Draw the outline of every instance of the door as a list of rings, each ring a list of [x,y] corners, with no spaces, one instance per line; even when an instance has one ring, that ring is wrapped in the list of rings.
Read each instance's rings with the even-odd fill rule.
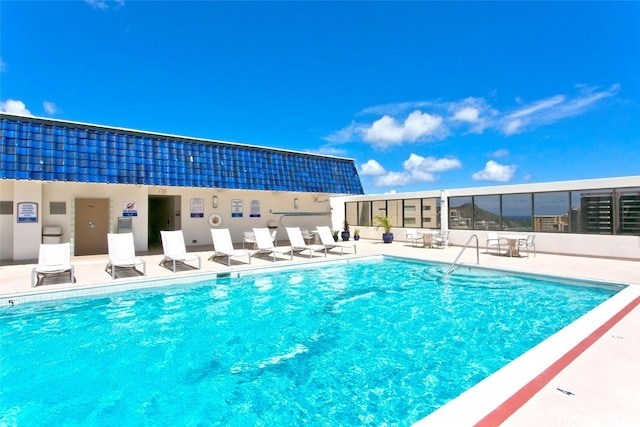
[[[177,230],[181,228],[180,213],[181,196],[149,196],[148,203],[148,246],[150,250],[161,248],[161,243],[160,230]]]
[[[107,240],[107,236],[109,224],[109,199],[83,199],[75,200],[75,248],[74,252],[75,256],[84,255],[108,254]]]

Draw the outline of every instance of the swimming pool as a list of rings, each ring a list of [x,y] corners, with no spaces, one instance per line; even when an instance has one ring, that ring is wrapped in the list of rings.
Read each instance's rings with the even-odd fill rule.
[[[128,425],[296,425],[306,423],[317,425],[409,425],[424,417],[619,291],[621,287],[581,286],[530,277],[520,277],[484,270],[458,269],[445,279],[438,265],[385,258],[348,263],[208,280],[190,284],[39,303],[20,304],[2,312],[0,423],[23,425],[115,424]]]

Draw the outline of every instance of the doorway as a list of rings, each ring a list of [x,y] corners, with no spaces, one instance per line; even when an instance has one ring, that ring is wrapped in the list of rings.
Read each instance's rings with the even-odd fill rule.
[[[108,253],[107,240],[107,235],[109,227],[109,199],[81,198],[75,200],[74,245],[74,255],[78,256],[83,255],[91,255],[104,254]]]
[[[158,249],[162,247],[160,232],[162,230],[177,230],[181,228],[181,211],[180,213],[181,200],[181,196],[157,196],[149,196],[148,203],[148,244],[149,250]]]

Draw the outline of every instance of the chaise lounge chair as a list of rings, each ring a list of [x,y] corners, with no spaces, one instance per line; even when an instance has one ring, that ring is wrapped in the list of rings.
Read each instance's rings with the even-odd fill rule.
[[[201,260],[199,255],[187,253],[185,246],[182,230],[176,230],[174,231],[161,231],[160,230],[164,254],[164,258],[160,263],[161,266],[165,266],[170,260],[172,263],[172,271],[176,273],[176,262],[180,262],[186,264],[186,262],[196,260],[197,258],[198,264],[197,270],[201,268]]]
[[[268,228],[253,228],[254,235],[256,242],[257,248],[257,252],[253,255],[258,254],[271,254],[274,263],[276,259],[276,254],[290,254],[292,261],[293,259],[293,249],[285,247],[277,247],[273,245],[273,240]]]
[[[221,256],[227,256],[227,265],[230,266],[232,256],[237,257],[242,257],[247,256],[249,265],[251,262],[251,253],[243,249],[234,249],[229,229],[211,229],[211,233],[214,249],[214,254],[208,260],[214,260],[214,258]]]
[[[75,283],[74,267],[70,262],[70,243],[62,243],[60,244],[41,244],[39,250],[38,265],[32,270],[31,277],[31,288],[36,287],[45,276],[52,275],[59,275],[68,271],[69,273],[69,283]]]
[[[325,251],[335,248],[340,248],[342,256],[344,253],[344,248],[353,248],[354,254],[357,253],[357,247],[355,244],[351,243],[338,242],[334,241],[333,236],[329,227],[327,226],[317,226],[316,229],[319,235],[320,239]]]
[[[135,247],[133,233],[107,233],[109,260],[104,270],[112,275],[112,279],[116,279],[116,268],[129,268],[136,272],[146,276],[146,262],[140,258],[136,258],[135,251]],[[142,272],[136,269],[136,265],[142,265]]]
[[[302,252],[308,249],[309,253],[309,258],[312,258],[313,252],[320,251],[324,249],[325,253],[325,257],[327,256],[326,249],[323,245],[310,244],[306,244],[303,236],[302,232],[299,227],[286,227],[286,231],[293,251],[296,252]]]

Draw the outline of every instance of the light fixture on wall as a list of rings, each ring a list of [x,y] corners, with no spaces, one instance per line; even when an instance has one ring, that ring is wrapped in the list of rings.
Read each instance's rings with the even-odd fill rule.
[[[294,208],[297,209],[299,208],[299,200],[298,198],[294,198]]]
[[[218,198],[217,196],[213,196],[212,199],[212,206],[213,208],[217,208],[218,206]]]

